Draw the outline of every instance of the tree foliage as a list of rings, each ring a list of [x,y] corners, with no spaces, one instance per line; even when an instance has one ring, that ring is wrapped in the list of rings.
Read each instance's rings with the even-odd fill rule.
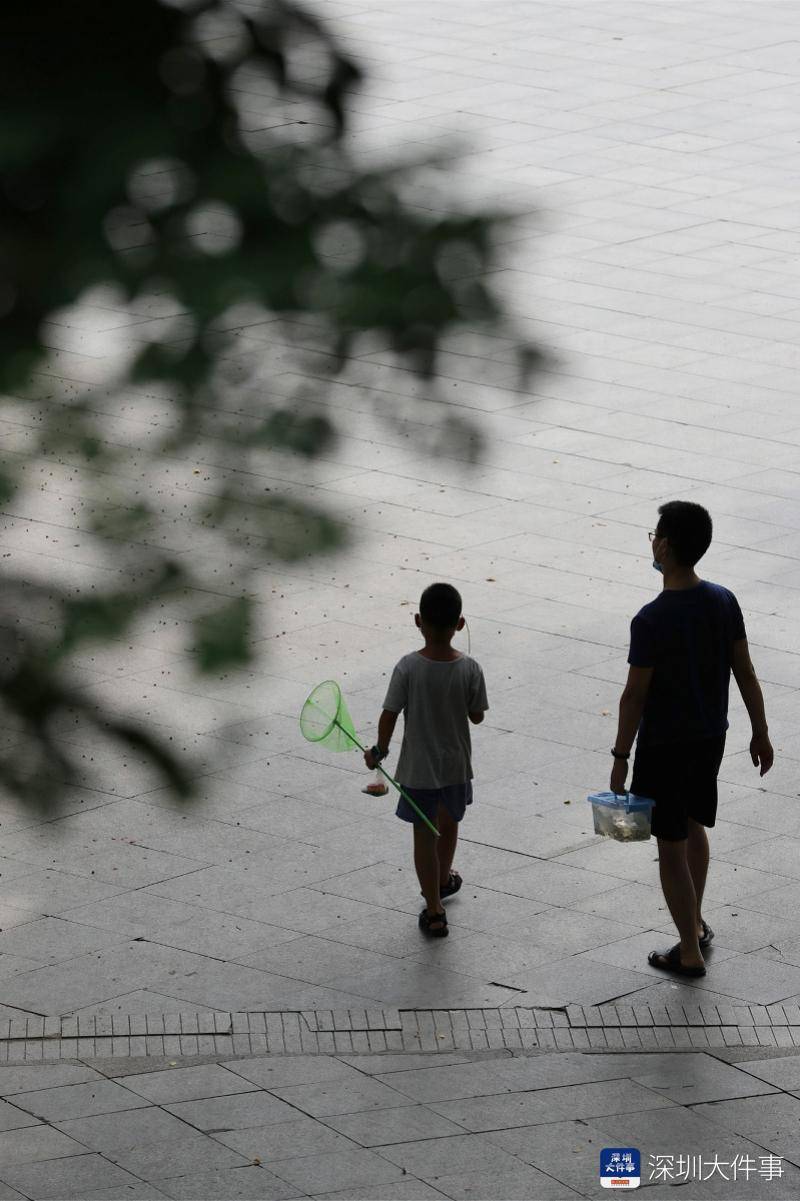
[[[51,801],[78,766],[57,733],[72,718],[147,755],[180,795],[190,793],[190,771],[160,735],[125,717],[101,713],[69,664],[86,645],[124,637],[146,613],[179,597],[201,597],[190,645],[201,671],[240,666],[252,655],[247,571],[337,546],[343,528],[295,488],[263,490],[263,474],[247,468],[266,453],[301,463],[330,449],[338,434],[324,391],[347,371],[348,357],[366,336],[395,351],[400,361],[433,386],[442,339],[462,327],[508,332],[508,320],[482,277],[493,263],[493,237],[501,214],[463,211],[427,212],[406,199],[414,165],[364,168],[348,147],[347,105],[361,78],[359,69],[314,14],[289,2],[83,0],[78,4],[13,5],[0,20],[3,105],[0,109],[0,379],[7,444],[0,460],[0,494],[10,527],[30,516],[26,498],[37,486],[48,520],[88,537],[110,581],[4,571],[0,703],[5,731],[0,776],[12,791],[32,801]],[[303,323],[296,390],[275,389],[271,357],[242,354],[236,334],[269,321]],[[163,529],[170,515],[157,479],[194,463],[222,478],[210,491],[187,486],[180,518],[196,533],[198,555],[176,553]],[[82,305],[108,317],[96,378],[74,368],[69,355]],[[236,595],[219,595],[208,585],[209,561],[232,550],[248,560]],[[477,432],[452,422],[451,434],[464,438],[465,457],[476,452]],[[252,121],[253,97],[268,101],[269,118]],[[518,339],[521,370],[535,363],[535,352]]]

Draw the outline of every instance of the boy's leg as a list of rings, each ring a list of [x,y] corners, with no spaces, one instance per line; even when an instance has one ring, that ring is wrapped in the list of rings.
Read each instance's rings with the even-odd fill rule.
[[[698,903],[687,857],[687,839],[675,841],[658,838],[660,880],[665,899],[680,936],[680,961],[686,967],[703,965],[704,961],[698,942]]]
[[[439,861],[436,844],[438,840],[425,826],[414,824],[414,862],[421,890],[425,899],[427,912],[432,915],[445,913],[440,896]],[[438,928],[435,923],[433,928]]]
[[[444,887],[448,882],[456,847],[458,836],[458,824],[445,807],[440,804],[438,808],[437,819],[437,825],[440,832],[439,838],[435,840],[439,866],[439,876],[440,888]]]
[[[696,915],[698,930],[702,935],[702,903],[710,856],[708,839],[705,827],[701,824],[690,818],[688,822],[687,860],[694,887],[696,898]]]

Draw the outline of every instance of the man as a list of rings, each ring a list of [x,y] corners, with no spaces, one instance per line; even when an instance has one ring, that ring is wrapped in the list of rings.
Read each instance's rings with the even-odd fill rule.
[[[699,504],[674,500],[660,507],[657,529],[651,535],[653,566],[663,574],[663,589],[658,598],[643,607],[632,621],[628,679],[620,700],[618,728],[610,786],[615,793],[624,792],[632,743],[638,739],[630,791],[655,801],[651,826],[658,843],[660,879],[665,899],[681,940],[667,952],[652,952],[647,959],[651,966],[687,977],[705,976],[703,950],[711,943],[714,933],[702,918],[702,902],[709,860],[707,829],[716,823],[717,779],[725,744],[730,674],[732,670],[752,723],[751,758],[762,776],[771,768],[774,756],[769,737],[761,689],[751,662],[742,614],[735,596],[727,589],[699,578],[694,567],[712,542],[712,523],[709,513]]]

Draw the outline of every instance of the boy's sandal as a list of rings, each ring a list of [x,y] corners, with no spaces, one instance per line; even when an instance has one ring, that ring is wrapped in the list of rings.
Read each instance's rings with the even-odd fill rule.
[[[430,915],[425,907],[421,912],[418,919],[420,928],[427,936],[440,938],[448,936],[447,918],[445,913]]]
[[[660,952],[654,951],[649,954],[648,959],[649,965],[657,969],[666,971],[679,975],[692,978],[698,978],[706,975],[706,966],[689,966],[682,963],[680,956],[680,944],[676,944],[666,952]]]
[[[462,878],[458,872],[450,871],[447,882],[440,890],[440,897],[444,898],[452,896],[460,890],[463,882]]]
[[[707,948],[710,945],[714,938],[714,931],[709,927],[705,921],[701,921],[703,933],[699,940],[699,945],[701,949]]]

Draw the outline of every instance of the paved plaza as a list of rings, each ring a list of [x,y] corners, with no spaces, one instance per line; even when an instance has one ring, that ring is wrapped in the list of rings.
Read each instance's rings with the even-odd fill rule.
[[[445,168],[451,198],[515,209],[493,281],[527,335],[549,351],[548,365],[521,391],[510,342],[467,331],[446,348],[437,385],[423,385],[382,348],[367,344],[327,397],[344,436],[335,450],[307,466],[263,456],[264,486],[294,489],[342,517],[352,535],[347,552],[263,570],[257,660],[245,674],[193,675],[187,622],[154,611],[124,642],[75,655],[74,666],[99,705],[124,705],[196,757],[198,803],[180,810],[145,766],[89,742],[79,726],[57,731],[86,761],[86,776],[55,817],[0,803],[0,1130],[0,1197],[549,1198],[595,1195],[599,1146],[638,1146],[645,1153],[784,1156],[784,1177],[688,1184],[684,1196],[796,1197],[800,1191],[800,493],[798,139],[800,15],[786,3],[492,2],[315,3],[371,75],[355,102],[352,138],[365,156],[450,154],[456,137],[467,151]],[[777,762],[762,781],[748,759],[749,720],[734,694],[705,914],[716,933],[705,979],[681,983],[647,966],[647,953],[675,939],[658,885],[654,843],[623,845],[595,838],[586,793],[606,787],[632,614],[658,590],[646,540],[660,502],[681,497],[709,507],[716,529],[703,573],[737,592],[764,692]],[[462,591],[469,630],[458,642],[483,664],[491,709],[475,734],[476,802],[464,821],[456,862],[465,886],[448,904],[450,938],[425,943],[415,923],[421,905],[407,828],[393,816],[394,801],[367,798],[361,757],[318,750],[301,740],[296,716],[311,686],[339,679],[361,736],[371,743],[389,674],[397,657],[418,645],[412,617],[423,586],[446,578]],[[363,1040],[342,1050],[319,1013],[553,1013],[570,1030],[569,1006],[593,1013],[616,1004],[637,1015],[615,1027],[685,1032],[630,1041],[585,1022],[580,1035],[434,1048]],[[17,571],[86,583],[123,581],[89,531],[90,483],[48,463],[1,530],[3,560]],[[47,387],[101,389],[109,329],[117,350],[181,323],[156,307],[131,313],[100,303],[53,330]],[[183,508],[219,488],[231,468],[176,459],[156,486],[166,512],[161,543],[190,558],[203,543]],[[290,395],[309,366],[314,328],[263,323],[240,329],[241,351],[274,363],[273,393]],[[316,1045],[216,1047],[233,1015],[302,1014]],[[488,441],[477,467],[438,428],[447,417],[475,421]],[[156,397],[145,414],[108,416],[109,437],[130,438],[169,416]],[[432,212],[448,206],[441,173],[431,172],[415,201]],[[272,124],[273,100],[253,90],[252,129]],[[235,560],[208,584],[220,596],[237,594]],[[7,451],[25,447],[26,429],[3,424]]]

